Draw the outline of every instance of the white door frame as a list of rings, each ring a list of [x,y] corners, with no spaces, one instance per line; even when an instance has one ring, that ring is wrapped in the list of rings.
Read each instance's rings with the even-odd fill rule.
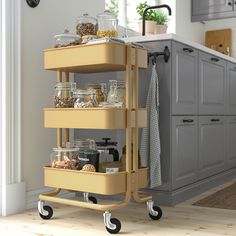
[[[25,209],[25,185],[22,181],[22,172],[21,165],[22,161],[21,156],[21,1],[15,0],[1,0],[1,70],[1,103],[0,107],[1,115],[0,123],[1,137],[0,139],[1,143],[0,147],[1,169],[0,173],[1,187],[1,211],[0,215],[8,215],[17,213]]]

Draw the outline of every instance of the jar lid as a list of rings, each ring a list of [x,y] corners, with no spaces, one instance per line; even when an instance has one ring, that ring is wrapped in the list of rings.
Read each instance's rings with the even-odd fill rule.
[[[116,106],[112,103],[104,102],[100,102],[98,106],[102,108],[115,108]]]
[[[56,147],[58,148],[53,148],[53,151],[56,152],[77,152],[81,149],[80,148],[74,147]]]
[[[80,149],[79,154],[82,154],[80,153],[87,155],[99,155],[99,152],[97,150],[89,149]]]
[[[83,95],[95,95],[95,91],[90,89],[78,89],[74,91],[74,95],[78,95],[76,96]]]
[[[110,138],[103,138],[101,139],[105,141],[102,141],[96,142],[96,145],[99,147],[104,147],[113,146],[117,146],[117,142],[109,141],[112,139]]]
[[[90,17],[88,13],[84,13],[82,16],[78,16],[77,20],[89,20],[87,21],[91,20],[96,21],[96,18],[91,16]]]
[[[92,144],[95,144],[95,140],[89,139],[79,139],[75,140],[75,146],[80,148],[81,147],[88,146]]]
[[[76,83],[74,82],[57,82],[54,87],[56,89],[68,89],[75,90],[76,88]]]
[[[109,10],[105,10],[104,12],[98,14],[97,16],[98,18],[109,19],[113,19],[117,20],[116,16],[112,14]]]
[[[69,33],[71,32],[67,29],[65,29],[63,33],[58,35],[55,35],[54,37],[55,39],[66,38],[68,39],[69,38],[76,40],[78,40],[82,37],[80,35]]]

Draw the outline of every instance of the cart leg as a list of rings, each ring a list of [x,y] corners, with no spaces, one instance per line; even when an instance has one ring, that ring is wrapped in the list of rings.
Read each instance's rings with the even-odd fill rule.
[[[112,218],[111,220],[111,213],[109,211],[105,211],[103,215],[104,219],[104,223],[106,228],[109,233],[114,234],[118,233],[119,232],[121,228],[121,224],[119,220],[115,218]]]
[[[86,202],[94,204],[97,204],[97,199],[95,197],[91,196],[90,197],[88,192],[84,192],[83,195],[85,203]]]
[[[156,206],[154,206],[154,204],[153,200],[148,200],[147,203],[147,207],[150,218],[154,220],[159,220],[162,216],[162,211],[160,207]]]

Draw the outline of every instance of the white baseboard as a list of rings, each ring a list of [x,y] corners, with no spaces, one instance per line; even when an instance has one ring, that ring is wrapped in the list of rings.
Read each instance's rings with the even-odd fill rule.
[[[16,214],[22,212],[26,209],[26,203],[25,198],[26,200],[25,191],[26,187],[24,182],[20,182],[22,183],[19,183],[7,185],[4,187],[3,185],[3,190],[2,215],[5,216]]]
[[[45,187],[37,190],[29,191],[26,194],[26,209],[38,208],[37,207],[37,203],[39,199],[39,195],[46,192],[49,192],[53,189]],[[70,198],[75,196],[75,193],[73,192],[69,192],[65,190],[62,190],[58,195],[59,197],[66,198]]]

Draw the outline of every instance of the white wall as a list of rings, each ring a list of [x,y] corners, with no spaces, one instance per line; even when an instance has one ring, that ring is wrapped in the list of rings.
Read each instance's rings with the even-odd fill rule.
[[[179,0],[177,1],[176,2],[176,34],[177,34],[183,37],[188,40],[203,44],[204,40],[204,26],[203,24],[198,22],[196,23],[192,23],[191,20],[191,0]]]
[[[234,18],[230,18],[228,19],[222,19],[218,20],[206,21],[205,24],[204,30],[206,31],[219,29],[230,28],[232,29],[232,51],[231,56],[236,57],[236,19]]]
[[[51,0],[49,1],[41,1],[38,7],[34,9],[28,7],[25,1],[21,1],[22,7],[22,90],[22,146],[23,168],[23,178],[27,186],[27,191],[37,190],[43,187],[43,166],[49,163],[51,150],[56,145],[56,134],[55,130],[44,129],[43,124],[43,107],[52,107],[53,87],[55,83],[55,73],[43,70],[43,49],[50,48],[53,44],[53,36],[63,31],[66,26],[70,29],[74,29],[77,16],[85,12],[94,15],[104,10],[104,0],[89,0],[85,1],[81,0]]]

